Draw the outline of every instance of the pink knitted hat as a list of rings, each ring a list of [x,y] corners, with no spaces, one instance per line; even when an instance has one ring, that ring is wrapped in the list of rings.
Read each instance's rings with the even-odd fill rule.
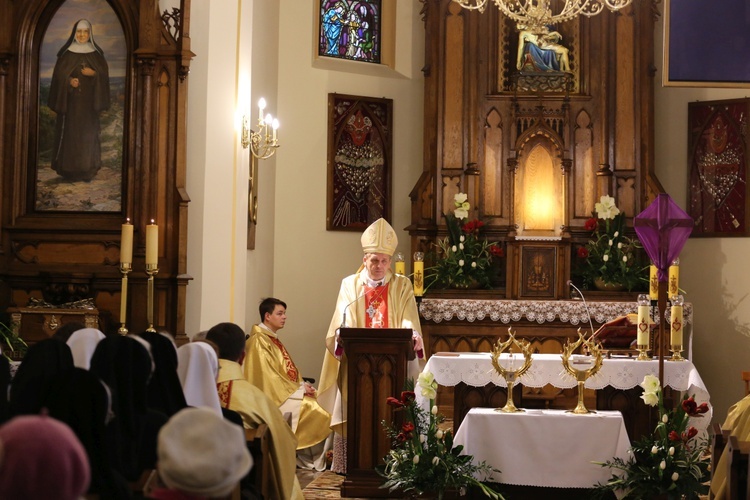
[[[65,424],[47,416],[18,416],[0,427],[0,498],[33,500],[42,499],[75,500],[86,492],[90,481],[90,468],[85,450],[71,429]]]

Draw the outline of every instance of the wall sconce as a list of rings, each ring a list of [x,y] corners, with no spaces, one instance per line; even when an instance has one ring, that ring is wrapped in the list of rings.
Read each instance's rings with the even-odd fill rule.
[[[241,142],[243,148],[249,148],[254,157],[260,159],[266,159],[272,157],[279,146],[277,135],[277,131],[279,127],[279,121],[270,114],[264,115],[264,110],[266,106],[265,98],[261,98],[258,103],[259,110],[258,127],[258,131],[253,131],[250,127],[250,121],[247,116],[243,116]]]

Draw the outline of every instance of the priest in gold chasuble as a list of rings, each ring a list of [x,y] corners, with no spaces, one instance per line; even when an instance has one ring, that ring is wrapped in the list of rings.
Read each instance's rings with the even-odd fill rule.
[[[252,327],[251,334],[245,345],[245,359],[243,365],[244,374],[249,382],[262,390],[280,409],[284,413],[288,411],[292,416],[292,428],[298,440],[297,449],[302,450],[318,444],[325,440],[330,434],[330,415],[316,402],[316,391],[312,385],[305,382],[286,348],[279,338],[278,333],[285,325],[286,317],[286,305],[283,301],[273,298],[265,298],[260,305],[261,323]],[[300,461],[303,457],[298,455],[298,466],[325,470],[325,457],[321,446],[320,452],[311,451],[318,463],[312,463],[308,460]]]
[[[347,277],[342,281],[335,311],[326,336],[326,350],[319,385],[318,402],[331,416],[331,428],[335,433],[332,471],[346,474],[346,442],[347,360],[345,348],[339,341],[339,328],[344,327],[367,328],[409,328],[413,330],[414,348],[418,356],[408,364],[408,376],[416,379],[420,371],[420,359],[424,356],[418,310],[411,281],[406,277],[394,274],[390,269],[391,258],[397,246],[397,237],[392,227],[382,217],[369,226],[362,235],[361,242],[364,254],[363,263],[357,273]]]

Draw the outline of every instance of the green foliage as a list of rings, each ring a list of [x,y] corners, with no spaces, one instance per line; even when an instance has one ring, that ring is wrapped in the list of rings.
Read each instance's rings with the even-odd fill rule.
[[[24,340],[17,335],[4,323],[0,322],[0,340],[10,349],[11,353],[18,353],[18,357],[22,357],[28,348],[28,346]],[[3,349],[3,354],[6,358],[11,359],[5,349]]]
[[[615,470],[607,483],[595,485],[597,495],[601,498],[606,496],[610,492],[623,491],[626,499],[654,498],[659,495],[665,495],[669,499],[695,499],[708,492],[708,487],[705,483],[709,478],[709,460],[706,454],[708,443],[706,439],[697,439],[697,430],[689,424],[690,417],[701,417],[708,409],[706,404],[696,405],[692,397],[685,396],[681,405],[670,411],[665,410],[660,390],[658,391],[659,421],[652,436],[643,437],[632,445],[632,457],[628,462],[618,457],[599,465]]]
[[[488,497],[496,500],[503,499],[503,496],[478,480],[477,476],[486,477],[494,471],[500,472],[484,462],[473,464],[473,456],[462,454],[463,446],[454,446],[451,430],[441,430],[438,425],[444,420],[444,416],[438,414],[433,399],[430,399],[430,412],[424,410],[416,402],[414,392],[408,389],[413,388],[413,381],[409,379],[406,390],[401,394],[401,398],[388,398],[388,403],[404,413],[404,423],[399,429],[387,422],[381,422],[392,441],[392,449],[384,459],[385,465],[378,468],[378,472],[387,479],[382,487],[393,491],[397,490],[417,494],[434,491],[440,499],[448,488],[463,491],[470,487],[476,487]]]
[[[629,291],[643,288],[648,282],[647,267],[642,261],[641,244],[637,239],[626,236],[625,214],[620,212],[611,219],[591,218],[586,224],[587,228],[593,229],[592,236],[589,242],[583,247],[578,247],[576,260],[577,266],[576,275],[581,279],[584,288],[592,288],[595,279],[600,278],[606,283],[615,284],[622,284]]]
[[[491,282],[493,270],[492,265],[493,259],[503,257],[503,251],[501,247],[480,237],[479,233],[484,224],[478,220],[474,220],[462,225],[454,214],[445,214],[449,235],[436,244],[435,264],[426,270],[426,289],[432,287],[445,288],[449,287],[464,288],[475,286],[482,288],[491,288]]]

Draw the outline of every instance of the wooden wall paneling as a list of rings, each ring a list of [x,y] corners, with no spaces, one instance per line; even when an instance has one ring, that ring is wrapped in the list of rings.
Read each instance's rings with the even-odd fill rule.
[[[503,194],[505,190],[503,160],[503,117],[494,106],[487,115],[484,128],[484,156],[482,181],[483,181],[482,197],[483,215],[501,218],[508,213],[504,212]]]
[[[122,212],[40,212],[34,207],[35,188],[36,134],[20,134],[18,130],[36,130],[38,111],[38,49],[47,26],[64,0],[16,2],[0,0],[0,24],[0,187],[3,193],[0,211],[0,313],[9,305],[22,305],[32,296],[41,298],[50,280],[62,281],[82,276],[90,281],[91,294],[103,315],[119,316],[119,227],[127,215],[136,225],[133,271],[130,275],[128,327],[133,331],[145,328],[145,320],[144,226],[153,217],[160,225],[160,272],[156,279],[158,292],[155,307],[157,326],[168,330],[184,341],[184,316],[185,288],[190,279],[186,272],[186,241],[188,196],[185,187],[187,79],[192,54],[188,35],[190,0],[182,0],[177,24],[182,29],[170,34],[161,20],[157,0],[107,0],[122,24],[128,51],[123,131]]]
[[[445,52],[444,67],[445,75],[443,91],[443,112],[442,121],[444,129],[442,143],[442,168],[458,169],[463,167],[464,125],[464,86],[466,70],[464,56],[465,30],[465,22],[466,18],[464,9],[457,4],[452,2],[448,7],[448,16],[446,20]]]
[[[593,125],[589,114],[586,109],[580,109],[575,118],[573,141],[575,165],[573,172],[569,180],[572,184],[572,189],[569,190],[572,198],[570,205],[572,209],[571,219],[580,218],[588,219],[591,215],[591,209],[596,201],[592,189],[577,190],[574,186],[594,186],[595,172],[593,135]]]

